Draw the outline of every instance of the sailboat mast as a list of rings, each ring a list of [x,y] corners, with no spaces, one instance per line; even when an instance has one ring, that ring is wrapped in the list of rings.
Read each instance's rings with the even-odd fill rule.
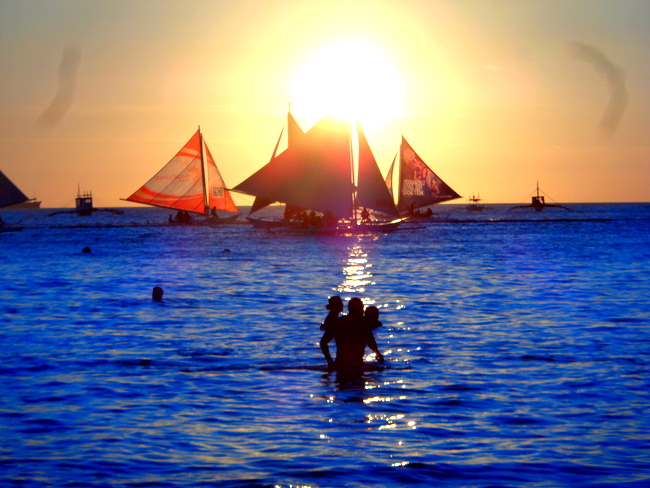
[[[400,206],[403,199],[403,194],[402,196],[403,188],[402,190],[403,185],[401,180],[402,176],[403,152],[404,137],[402,133],[399,149],[399,160],[397,170],[398,168],[397,175],[397,182],[398,186],[397,191],[397,199],[396,204],[399,210]]]
[[[354,124],[348,119],[349,132],[348,130],[349,138],[350,162],[350,168],[352,188],[352,215],[355,222],[357,219],[357,188],[355,178],[355,155],[354,148],[355,146],[354,135],[356,135],[356,147],[359,148],[359,139],[357,131],[356,124]],[[357,149],[357,169],[358,167],[358,151]]]
[[[208,185],[208,181],[204,153],[204,143],[201,131],[200,132],[200,126],[198,127],[199,133],[201,167],[203,186],[204,208],[204,214],[209,217]]]

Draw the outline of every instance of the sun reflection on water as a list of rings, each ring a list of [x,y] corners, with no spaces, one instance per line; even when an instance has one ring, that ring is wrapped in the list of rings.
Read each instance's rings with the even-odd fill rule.
[[[345,277],[344,282],[336,289],[341,293],[364,293],[368,285],[374,284],[371,279],[372,275],[369,269],[373,266],[368,261],[368,255],[364,251],[358,242],[349,248],[349,255],[346,264],[343,268],[343,273]]]

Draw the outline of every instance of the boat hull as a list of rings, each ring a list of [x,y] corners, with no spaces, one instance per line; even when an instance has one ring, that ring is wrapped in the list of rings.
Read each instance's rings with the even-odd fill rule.
[[[400,225],[406,219],[396,219],[396,220],[385,222],[340,222],[335,226],[331,227],[323,226],[319,227],[305,226],[298,223],[291,223],[281,226],[265,226],[266,230],[274,233],[306,235],[354,235],[393,232],[399,230]]]
[[[41,201],[32,200],[24,202],[5,207],[5,209],[40,209]]]
[[[224,217],[211,217],[204,219],[194,219],[190,221],[186,222],[178,222],[174,220],[168,221],[169,225],[178,226],[183,226],[187,225],[194,226],[216,226],[234,224],[240,223],[237,220],[240,214],[235,214],[235,215]]]

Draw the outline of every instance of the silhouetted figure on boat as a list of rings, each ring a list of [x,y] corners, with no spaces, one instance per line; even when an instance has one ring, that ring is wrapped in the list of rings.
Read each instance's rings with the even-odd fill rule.
[[[320,342],[321,349],[327,361],[329,371],[336,371],[345,375],[354,375],[361,374],[364,370],[364,357],[366,345],[375,353],[378,361],[383,363],[384,359],[378,348],[368,320],[364,315],[364,306],[361,299],[354,297],[348,303],[349,314],[339,318],[332,326],[328,326]],[[334,339],[336,344],[336,360],[332,359],[328,345]]]
[[[152,300],[157,301],[162,301],[163,296],[163,292],[164,293],[162,288],[158,286],[157,286],[153,288],[152,295]]]
[[[321,325],[320,330],[326,330],[334,324],[335,324],[344,308],[340,296],[330,296],[326,308],[330,311]]]
[[[324,216],[324,220],[326,227],[331,228],[335,228],[337,225],[337,219],[331,212],[327,211]]]
[[[309,227],[309,215],[305,212],[301,212],[300,216],[301,222],[301,228],[306,229]]]

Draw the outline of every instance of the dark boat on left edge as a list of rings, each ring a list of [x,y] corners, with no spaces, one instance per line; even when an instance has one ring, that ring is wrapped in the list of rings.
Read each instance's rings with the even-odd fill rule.
[[[0,208],[5,208],[24,203],[36,201],[34,199],[30,199],[0,170]],[[12,224],[6,223],[0,216],[0,233],[13,232],[22,230],[22,227]]]

